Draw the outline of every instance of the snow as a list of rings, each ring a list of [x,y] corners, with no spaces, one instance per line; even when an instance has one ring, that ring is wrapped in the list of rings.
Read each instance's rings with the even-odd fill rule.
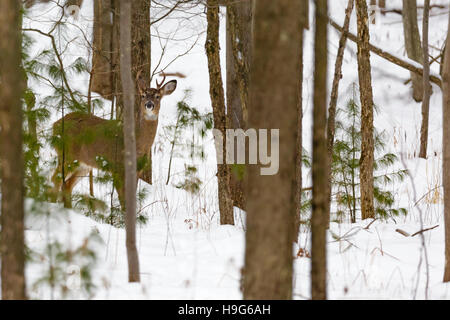
[[[205,40],[205,18],[200,7],[195,9],[199,14],[183,21],[181,27],[173,17],[157,24],[158,33],[169,38],[163,61],[168,62],[193,45],[191,52],[172,63],[167,71],[183,72],[188,77],[178,81],[179,87],[175,93],[163,100],[159,120],[158,136],[153,147],[153,186],[141,182],[140,187],[149,190],[149,196],[139,207],[148,217],[147,225],[138,225],[137,236],[141,275],[141,284],[127,283],[127,265],[124,230],[86,218],[80,210],[66,210],[59,204],[34,204],[31,200],[27,201],[28,212],[38,210],[41,214],[27,214],[26,244],[33,250],[42,253],[49,242],[58,238],[67,248],[76,248],[94,231],[102,240],[91,244],[97,258],[92,277],[95,287],[92,299],[241,299],[240,274],[244,262],[245,240],[245,213],[235,208],[236,226],[220,226],[218,222],[217,183],[215,176],[215,155],[212,135],[205,140],[207,159],[200,164],[199,175],[203,182],[199,195],[193,195],[175,188],[177,177],[166,187],[169,143],[165,140],[162,127],[176,122],[176,103],[182,99],[186,88],[191,90],[190,104],[202,111],[210,111],[209,89],[207,63],[203,45]],[[442,163],[441,114],[442,96],[439,88],[434,85],[431,99],[428,156],[427,160],[417,158],[420,133],[421,105],[412,100],[410,86],[403,83],[409,79],[409,72],[372,54],[374,100],[380,110],[375,116],[375,126],[380,131],[385,130],[389,138],[387,151],[393,152],[403,159],[397,167],[410,169],[415,189],[408,179],[395,185],[396,205],[408,208],[408,216],[386,221],[376,221],[366,229],[370,221],[359,221],[355,224],[347,223],[332,223],[328,235],[328,289],[330,299],[425,299],[425,274],[420,236],[405,237],[394,230],[401,229],[411,234],[421,229],[420,213],[425,227],[440,226],[424,233],[430,267],[428,295],[432,299],[450,299],[449,285],[442,283],[444,260],[444,236],[442,194]],[[379,23],[371,32],[371,43],[405,60],[401,16],[394,14],[388,14],[377,19]],[[80,30],[87,32],[92,25],[92,8],[89,1],[81,8],[78,19],[68,26],[69,39],[76,38],[65,50],[64,61],[66,65],[81,55],[88,59],[88,51],[82,44],[84,40]],[[311,136],[313,37],[309,30],[305,35],[304,136],[305,147],[311,151]],[[28,263],[26,271],[29,294],[33,299],[48,299],[61,297],[47,286],[32,286],[46,271],[50,262],[43,254],[40,260]],[[349,100],[351,84],[357,81],[356,46],[349,40],[345,54],[338,106]],[[307,300],[310,296],[310,259],[306,257],[295,257],[294,298]],[[24,23],[28,27],[46,28],[51,17],[59,14],[48,5],[36,5]],[[430,42],[434,47],[441,48],[447,31],[447,15],[438,13],[430,18]],[[330,26],[329,31],[329,79],[331,84],[339,34]],[[330,13],[335,21],[342,23],[347,0],[330,1]],[[87,92],[88,76],[72,76],[70,82],[77,89]],[[310,232],[302,232],[298,245],[293,245],[294,254],[301,247],[309,250]],[[181,157],[175,157],[172,172],[182,171],[187,160]],[[162,50],[157,40],[153,40],[152,62],[158,61]],[[224,16],[222,15],[220,40],[222,51],[222,65],[225,60]],[[106,187],[95,185],[95,194],[108,200],[110,190]],[[48,39],[32,34],[38,41],[34,48],[35,52],[49,45]],[[75,284],[70,292],[70,298],[79,299],[87,297]],[[48,91],[45,85],[32,82],[41,99]],[[87,194],[88,186],[87,181],[83,181],[74,191]],[[401,0],[388,1],[389,8],[401,8]],[[354,11],[351,22],[351,33],[356,31],[356,16]],[[43,153],[50,160],[56,154],[47,147]],[[304,173],[304,185],[310,185],[311,179],[309,173]],[[438,67],[433,63],[432,74],[438,74]],[[448,1],[440,0],[433,3],[448,5]],[[104,115],[105,110],[98,110],[98,116]],[[74,269],[72,265],[67,267],[67,273]],[[200,34],[197,44],[194,34]],[[431,49],[431,55],[436,56],[436,50]]]

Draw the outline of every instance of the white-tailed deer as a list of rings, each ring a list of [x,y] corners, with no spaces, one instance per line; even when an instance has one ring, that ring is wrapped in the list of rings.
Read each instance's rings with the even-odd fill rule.
[[[58,155],[58,164],[52,177],[54,188],[52,192],[55,202],[58,195],[62,190],[65,207],[71,207],[71,192],[79,180],[87,175],[93,167],[111,173],[114,185],[117,191],[122,209],[124,209],[124,147],[122,122],[115,120],[108,120],[89,114],[78,112],[72,112],[53,124],[53,146],[56,150]],[[136,118],[136,156],[138,160],[138,172],[143,169],[142,159],[147,159],[147,155],[150,151],[156,134],[161,101],[163,97],[172,94],[177,86],[177,81],[173,80],[164,84],[166,74],[163,79],[155,88],[148,87],[141,77],[139,72],[137,76],[138,89],[140,96],[140,116]]]

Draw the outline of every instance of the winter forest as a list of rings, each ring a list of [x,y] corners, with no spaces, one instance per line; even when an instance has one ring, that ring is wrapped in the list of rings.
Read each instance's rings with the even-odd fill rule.
[[[449,0],[8,0],[0,0],[0,220],[1,300],[445,300],[450,299],[450,52]]]

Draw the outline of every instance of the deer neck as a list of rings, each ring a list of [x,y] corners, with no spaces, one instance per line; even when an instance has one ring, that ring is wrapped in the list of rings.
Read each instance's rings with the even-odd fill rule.
[[[158,117],[154,120],[147,120],[143,118],[138,122],[138,126],[136,128],[136,149],[137,157],[139,157],[149,153],[153,144],[156,134],[158,123]]]

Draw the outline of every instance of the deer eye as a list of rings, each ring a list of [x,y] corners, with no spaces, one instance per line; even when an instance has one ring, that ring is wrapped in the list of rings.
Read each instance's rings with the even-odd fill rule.
[[[160,99],[162,97],[158,94],[156,94],[155,97],[156,99]]]

